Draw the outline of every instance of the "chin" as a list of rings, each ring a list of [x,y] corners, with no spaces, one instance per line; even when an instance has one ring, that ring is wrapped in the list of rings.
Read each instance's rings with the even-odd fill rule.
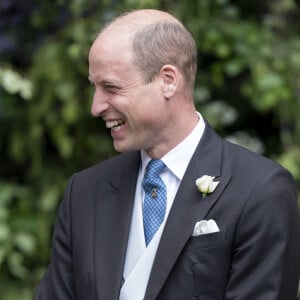
[[[115,151],[119,152],[120,153],[124,153],[128,152],[132,150],[131,147],[129,147],[125,145],[121,145],[117,143],[114,143],[114,147]]]
[[[127,152],[140,150],[140,147],[134,146],[135,145],[130,145],[122,143],[114,142],[114,147],[115,151],[116,151],[120,153],[125,153]]]

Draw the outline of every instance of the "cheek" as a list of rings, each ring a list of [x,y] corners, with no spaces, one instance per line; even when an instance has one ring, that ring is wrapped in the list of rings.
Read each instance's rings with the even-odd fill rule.
[[[140,103],[136,106],[135,113],[132,118],[138,119],[146,125],[150,122],[150,124],[156,121],[160,118],[161,110],[161,109],[157,103],[154,102],[156,101],[151,99],[150,101],[140,101]]]
[[[143,92],[136,101],[139,103],[139,110],[150,117],[152,117],[156,118],[160,115],[162,114],[165,109],[164,104],[164,99],[161,94],[157,89],[157,86],[155,90],[153,87],[153,89],[149,87],[149,88],[145,89]]]
[[[150,135],[152,139],[156,136],[160,136],[163,132],[165,127],[166,121],[165,113],[163,108],[157,105],[148,105],[144,104],[146,105],[142,105],[140,110],[139,110],[138,114],[134,115],[133,118],[135,118],[135,124],[133,124],[137,127],[137,131],[146,134],[149,138],[149,134]]]
[[[131,126],[138,126],[144,130],[153,129],[158,126],[162,119],[164,119],[166,114],[166,104],[161,94],[159,89],[154,85],[149,84],[145,86],[140,90],[130,96],[128,95],[127,101],[123,103],[124,113],[126,112],[129,122]]]

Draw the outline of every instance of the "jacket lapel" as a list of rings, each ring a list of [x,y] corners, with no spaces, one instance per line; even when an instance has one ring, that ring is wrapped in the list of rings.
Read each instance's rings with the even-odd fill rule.
[[[223,173],[221,169],[222,159],[222,147],[223,141],[217,135],[210,126],[206,122],[206,128],[203,136],[193,156],[182,181],[176,196],[165,226],[153,265],[148,284],[144,300],[152,300],[156,298],[177,259],[189,238],[191,237],[195,223],[203,219],[217,200],[226,186],[229,182],[231,175]],[[203,175],[216,176],[216,180],[220,182],[217,188],[214,192],[203,199],[195,184],[196,179]]]
[[[109,300],[117,300],[119,297],[119,293],[122,282],[123,269],[129,232],[132,211],[134,199],[137,176],[140,162],[140,156],[138,152],[128,154],[126,159],[120,160],[120,164],[116,166],[117,172],[110,166],[110,170],[107,170],[111,177],[106,173],[99,179],[97,189],[95,200],[95,268],[97,284],[97,299]]]

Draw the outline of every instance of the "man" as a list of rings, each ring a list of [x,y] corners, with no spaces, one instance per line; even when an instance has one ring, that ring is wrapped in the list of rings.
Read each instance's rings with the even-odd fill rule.
[[[36,299],[43,300],[155,300],[236,299],[245,300],[295,300],[299,281],[300,225],[297,204],[296,187],[289,173],[278,165],[245,149],[222,140],[195,109],[193,102],[193,89],[196,71],[197,53],[193,38],[179,21],[167,13],[154,10],[137,10],[121,16],[106,26],[92,45],[89,56],[89,78],[95,89],[91,111],[93,116],[102,118],[111,132],[115,149],[123,154],[78,173],[71,178],[62,201],[54,231],[51,263],[37,290]],[[148,192],[148,184],[153,184]]]

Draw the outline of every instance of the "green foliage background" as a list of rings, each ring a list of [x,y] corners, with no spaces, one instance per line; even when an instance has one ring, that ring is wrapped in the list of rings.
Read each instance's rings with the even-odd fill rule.
[[[144,8],[156,8],[169,11],[177,16],[188,28],[196,39],[199,53],[198,74],[195,92],[196,106],[222,136],[247,147],[279,162],[292,172],[300,189],[300,13],[296,0],[263,1],[231,0],[196,0],[192,1],[170,0],[72,0],[28,0],[25,4],[20,1],[6,0],[0,3],[0,190],[0,300],[32,299],[35,287],[44,271],[49,259],[51,233],[54,220],[66,181],[72,173],[114,155],[110,136],[101,120],[93,119],[89,113],[93,91],[88,82],[88,67],[87,60],[89,47],[103,24],[114,16],[129,9]]]

